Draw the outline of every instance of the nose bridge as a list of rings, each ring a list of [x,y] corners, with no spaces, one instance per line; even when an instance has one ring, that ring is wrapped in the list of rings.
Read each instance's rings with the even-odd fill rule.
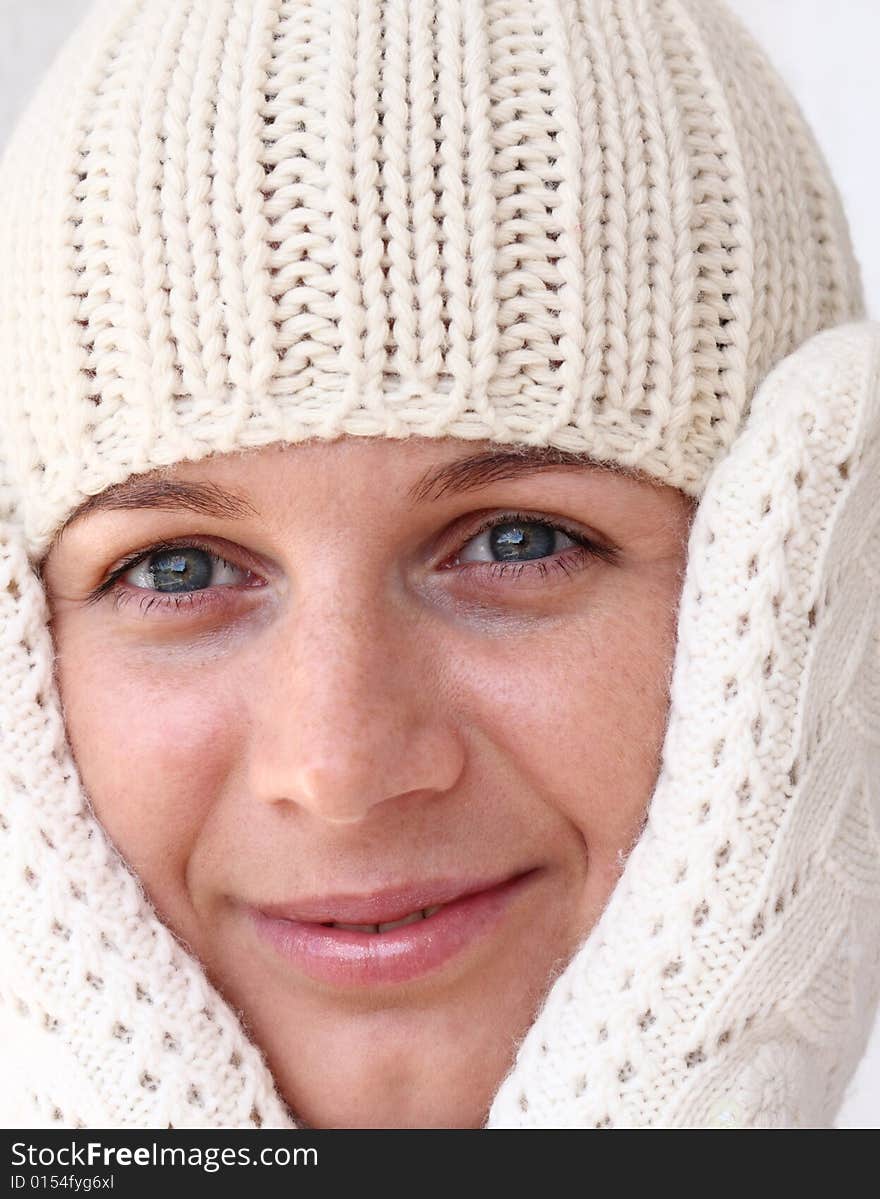
[[[341,584],[301,600],[276,628],[266,657],[268,678],[251,720],[253,784],[263,800],[293,802],[329,823],[353,823],[364,819],[377,804],[414,791],[440,792],[452,787],[462,768],[461,749],[447,708],[438,698],[441,688],[429,685],[428,650],[414,623],[390,612],[386,603],[356,587]]]

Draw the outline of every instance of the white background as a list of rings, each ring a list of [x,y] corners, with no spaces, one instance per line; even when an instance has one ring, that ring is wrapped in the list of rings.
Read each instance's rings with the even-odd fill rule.
[[[880,320],[880,221],[877,217],[877,193],[880,188],[880,156],[877,124],[880,119],[880,74],[877,70],[877,48],[880,44],[880,2],[869,0],[727,0],[757,36],[792,89],[815,132],[843,196],[865,282],[869,316]],[[6,139],[16,115],[61,42],[89,5],[87,0],[0,0],[0,147]],[[839,1121],[841,1128],[880,1128],[880,1018],[869,1049],[853,1081]]]

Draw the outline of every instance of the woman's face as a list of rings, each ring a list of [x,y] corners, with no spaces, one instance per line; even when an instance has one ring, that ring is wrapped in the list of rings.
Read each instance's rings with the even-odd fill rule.
[[[659,769],[692,502],[677,490],[610,470],[522,459],[511,447],[453,440],[350,438],[222,455],[133,478],[68,524],[43,565],[70,745],[97,815],[167,924],[196,955],[263,1051],[292,1113],[312,1127],[478,1127],[549,987],[598,919],[640,830]],[[373,927],[442,903],[438,912],[390,931]],[[366,930],[329,927],[330,922],[373,926]],[[287,918],[257,914],[280,905]],[[185,495],[167,484],[201,485]]]

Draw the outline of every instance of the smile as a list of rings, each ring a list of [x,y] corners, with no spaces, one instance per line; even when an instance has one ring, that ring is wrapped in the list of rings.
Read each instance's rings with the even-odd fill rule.
[[[371,921],[328,920],[333,899],[299,905],[295,915],[279,915],[279,905],[247,910],[259,939],[301,974],[334,987],[368,987],[404,982],[431,973],[500,929],[513,902],[541,871],[532,869],[491,885],[462,893],[462,885],[446,884],[446,889],[453,894],[446,902],[429,904],[401,912],[404,892],[353,900],[336,899],[337,916],[366,915],[365,907],[391,919]]]

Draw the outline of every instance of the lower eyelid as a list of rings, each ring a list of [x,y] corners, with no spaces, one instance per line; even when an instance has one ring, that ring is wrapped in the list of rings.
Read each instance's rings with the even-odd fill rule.
[[[514,560],[465,562],[453,567],[466,579],[476,579],[480,586],[516,587],[534,583],[536,589],[550,585],[556,580],[564,585],[567,580],[603,561],[608,562],[609,556],[590,543],[576,543],[554,554],[538,559],[518,561]]]

